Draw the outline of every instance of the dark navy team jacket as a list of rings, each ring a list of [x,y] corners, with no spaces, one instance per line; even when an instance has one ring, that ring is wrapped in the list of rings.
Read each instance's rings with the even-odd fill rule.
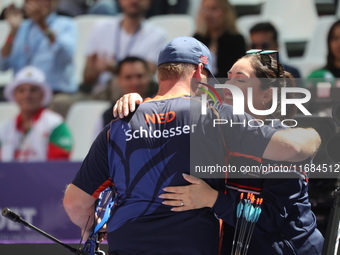
[[[264,199],[262,207],[262,212],[258,222],[256,223],[248,251],[247,255],[312,255],[321,254],[324,238],[317,229],[315,216],[311,209],[308,197],[308,174],[304,172],[304,164],[310,164],[310,159],[303,162],[294,163],[282,162],[275,162],[243,154],[235,153],[232,150],[229,154],[228,164],[235,166],[238,170],[247,166],[271,166],[276,171],[264,171],[259,173],[255,172],[245,171],[241,174],[229,173],[226,184],[226,194],[220,192],[217,200],[213,208],[217,216],[224,220],[223,250],[222,254],[230,254],[235,230],[236,220],[236,207],[239,202],[240,194],[250,192]],[[272,124],[276,129],[280,129],[284,128],[279,121]],[[280,172],[280,168],[286,170]]]
[[[266,127],[257,127],[221,125],[212,128],[213,119],[232,119],[236,122],[247,121],[253,117],[248,115],[236,116],[232,115],[232,106],[222,105],[214,108],[208,107],[206,116],[201,114],[201,101],[182,95],[169,98],[159,96],[140,105],[136,112],[128,118],[113,120],[97,137],[75,178],[72,183],[95,198],[109,183],[114,183],[116,194],[115,201],[117,205],[113,208],[108,227],[109,254],[144,254],[151,255],[155,254],[184,255],[213,255],[218,253],[219,231],[219,222],[211,208],[205,208],[183,212],[172,212],[170,206],[163,205],[159,195],[164,193],[163,188],[167,186],[180,186],[190,184],[183,179],[182,173],[188,173],[193,164],[225,164],[226,151],[235,151],[257,157],[261,157],[271,137],[277,130]],[[225,190],[224,173],[221,178],[206,178],[205,180],[211,187],[222,192]]]

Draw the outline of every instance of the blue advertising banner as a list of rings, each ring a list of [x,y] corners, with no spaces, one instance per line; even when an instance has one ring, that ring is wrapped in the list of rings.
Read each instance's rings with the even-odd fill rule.
[[[62,200],[65,188],[73,179],[81,164],[80,162],[41,162],[37,163],[0,163],[0,210],[7,207],[21,215],[23,219],[51,235],[61,240],[80,240],[80,229],[70,221],[62,205]],[[22,224],[13,222],[0,215],[0,243],[12,243],[45,242],[49,240],[35,231],[23,226]]]

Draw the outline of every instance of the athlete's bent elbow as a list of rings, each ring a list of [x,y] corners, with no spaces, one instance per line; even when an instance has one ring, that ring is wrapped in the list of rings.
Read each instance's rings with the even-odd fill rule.
[[[296,162],[304,160],[316,154],[321,143],[321,139],[319,135],[314,129],[310,128],[303,130],[303,134],[299,133],[301,134],[297,139],[293,139],[290,144],[291,153],[291,158],[286,160],[289,161]]]
[[[319,134],[313,129],[309,128],[308,129],[296,128],[297,129],[282,130],[277,132],[273,135],[271,140],[268,145],[263,155],[264,158],[273,160],[278,161],[286,161],[295,162],[302,161],[315,154],[320,145],[321,141]]]

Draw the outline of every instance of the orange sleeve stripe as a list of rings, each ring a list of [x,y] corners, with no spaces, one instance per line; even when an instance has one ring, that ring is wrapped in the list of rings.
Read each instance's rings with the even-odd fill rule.
[[[249,158],[259,162],[259,163],[263,163],[263,159],[255,156],[244,154],[237,152],[230,152],[230,156],[241,157]]]
[[[111,178],[109,178],[109,179],[105,181],[102,185],[98,187],[96,191],[92,194],[92,198],[93,197],[97,199],[102,191],[103,191],[111,185],[113,184]]]
[[[143,101],[145,102],[152,101],[161,100],[173,98],[180,97],[182,97],[191,96],[187,93],[178,93],[171,95],[159,96],[159,95],[153,98],[147,98]]]

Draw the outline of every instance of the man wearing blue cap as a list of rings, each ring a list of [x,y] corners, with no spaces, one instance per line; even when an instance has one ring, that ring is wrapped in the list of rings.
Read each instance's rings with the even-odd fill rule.
[[[115,119],[99,134],[76,176],[65,192],[64,206],[71,220],[87,234],[93,224],[85,225],[89,218],[93,221],[94,203],[99,193],[109,185],[114,184],[116,195],[114,199],[115,203],[107,229],[110,255],[155,254],[211,255],[218,254],[219,224],[212,211],[208,208],[178,212],[171,211],[171,206],[165,205],[159,197],[167,186],[183,186],[188,184],[182,174],[189,174],[190,164],[190,141],[193,132],[201,138],[196,141],[198,152],[210,155],[221,164],[226,149],[243,148],[247,154],[247,145],[251,142],[258,145],[254,156],[277,160],[276,156],[278,151],[290,160],[299,160],[307,157],[316,150],[320,141],[316,133],[311,132],[311,140],[305,142],[297,149],[296,142],[285,137],[285,131],[278,131],[265,127],[245,127],[241,125],[231,128],[226,125],[223,129],[208,129],[214,117],[233,118],[231,106],[223,105],[218,108],[207,107],[207,114],[203,116],[200,112],[201,102],[196,98],[189,97],[198,87],[191,85],[193,79],[206,79],[211,73],[211,56],[207,47],[192,37],[178,37],[167,44],[160,53],[158,63],[158,79],[160,86],[157,96],[142,103],[134,114],[122,119]],[[217,190],[224,190],[224,178],[206,180],[214,189],[212,196],[217,196]],[[211,154],[207,141],[212,142],[220,153]],[[238,121],[251,119],[249,115],[236,117]],[[185,206],[185,201],[172,201],[180,206]],[[242,134],[242,139],[237,138],[236,133]],[[227,145],[222,141],[231,141]]]

